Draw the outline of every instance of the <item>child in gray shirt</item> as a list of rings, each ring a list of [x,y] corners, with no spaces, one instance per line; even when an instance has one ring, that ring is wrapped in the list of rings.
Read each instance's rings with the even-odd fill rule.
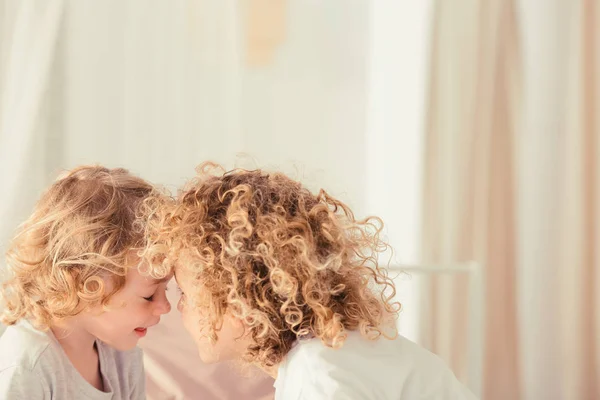
[[[75,169],[57,180],[40,199],[32,215],[20,228],[7,253],[9,277],[0,290],[0,319],[8,327],[0,339],[0,399],[19,400],[53,399],[60,400],[101,399],[145,399],[145,381],[141,350],[135,346],[150,327],[158,323],[162,314],[169,312],[170,305],[165,296],[166,285],[171,276],[169,271],[153,267],[142,261],[135,250],[144,246],[143,226],[136,226],[136,215],[144,201],[154,190],[150,184],[122,169],[110,169],[97,166],[83,166]]]
[[[26,321],[22,321],[17,324],[9,327],[0,339],[0,399],[36,399],[96,399],[100,400],[123,399],[145,399],[144,380],[144,371],[141,350],[137,347],[127,351],[116,350],[99,340],[95,342],[99,360],[99,368],[102,378],[103,390],[99,390],[86,381],[71,362],[51,331],[43,332],[34,328]]]

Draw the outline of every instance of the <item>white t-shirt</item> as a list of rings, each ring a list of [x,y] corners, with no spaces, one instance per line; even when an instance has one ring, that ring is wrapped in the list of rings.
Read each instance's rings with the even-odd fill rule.
[[[403,337],[392,340],[382,338],[372,341],[365,339],[357,332],[349,332],[343,347],[337,350],[327,347],[318,339],[299,341],[290,352],[285,361],[278,367],[278,374],[275,384],[275,400],[456,400],[472,400],[477,399],[465,386],[458,381],[453,373],[440,358]]]
[[[138,348],[128,351],[118,351],[98,340],[96,341],[105,391],[98,390],[85,380],[74,367],[51,331],[44,332],[34,329],[28,322],[22,321],[16,325],[9,326],[0,338],[0,399],[21,400],[81,400],[145,400],[145,380],[142,351]]]

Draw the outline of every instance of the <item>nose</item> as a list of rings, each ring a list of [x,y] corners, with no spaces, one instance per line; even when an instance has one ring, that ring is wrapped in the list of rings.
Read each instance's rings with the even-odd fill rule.
[[[163,294],[158,300],[154,309],[154,314],[158,316],[168,313],[171,311],[171,305],[167,298],[165,294]]]
[[[168,300],[165,299],[165,300],[159,303],[155,309],[154,312],[155,315],[161,315],[169,313],[171,309],[171,306]]]

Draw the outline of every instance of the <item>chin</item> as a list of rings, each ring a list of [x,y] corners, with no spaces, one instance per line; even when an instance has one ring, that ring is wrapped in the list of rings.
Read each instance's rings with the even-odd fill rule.
[[[210,349],[203,348],[199,347],[198,349],[198,353],[201,360],[204,364],[215,364],[220,362],[223,361],[221,357],[215,352]]]
[[[216,357],[212,355],[208,355],[201,351],[199,351],[199,356],[201,360],[204,364],[214,364],[219,362],[220,360]]]

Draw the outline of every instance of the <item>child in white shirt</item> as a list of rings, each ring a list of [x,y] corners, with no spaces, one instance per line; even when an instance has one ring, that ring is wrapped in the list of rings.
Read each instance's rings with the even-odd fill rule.
[[[240,170],[214,175],[208,172],[212,164],[200,167],[200,176],[188,185],[175,202],[154,202],[155,209],[148,224],[149,252],[164,249],[164,262],[175,267],[175,277],[182,292],[178,306],[186,328],[196,342],[201,359],[205,362],[236,360],[256,365],[275,378],[275,400],[320,400],[343,399],[401,400],[470,400],[475,398],[438,357],[396,334],[395,321],[400,305],[392,302],[394,284],[377,262],[377,255],[387,247],[379,237],[383,223],[377,218],[356,219],[347,206],[324,191],[314,194],[295,181],[279,173]]]

